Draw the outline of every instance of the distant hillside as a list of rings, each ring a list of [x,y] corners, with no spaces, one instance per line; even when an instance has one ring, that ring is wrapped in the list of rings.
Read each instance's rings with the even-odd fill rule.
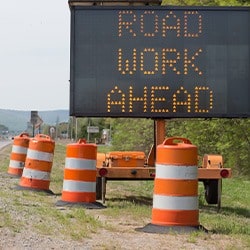
[[[27,128],[27,124],[30,120],[31,112],[29,111],[8,110],[4,109],[0,109],[0,124],[4,125],[4,126],[8,127],[9,131],[23,131]],[[39,111],[38,114],[42,119],[44,123],[44,124],[55,125],[57,121],[58,122],[65,122],[69,120],[69,111],[67,110],[55,110],[51,111]]]

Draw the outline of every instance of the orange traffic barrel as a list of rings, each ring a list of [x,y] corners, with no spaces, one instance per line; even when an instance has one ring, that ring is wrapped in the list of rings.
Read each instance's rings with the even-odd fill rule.
[[[28,133],[22,133],[19,135],[14,137],[12,148],[12,153],[11,151],[9,166],[8,170],[8,174],[13,175],[18,177],[22,175],[23,170],[25,163],[30,138]]]
[[[97,172],[96,168],[97,160],[97,145],[93,144],[86,143],[85,139],[81,139],[76,143],[68,144],[66,150],[66,155],[64,173],[64,177],[62,195],[61,200],[56,203],[58,205],[79,204],[83,205],[88,208],[94,208],[99,203],[96,203],[96,178]]]
[[[179,231],[196,230],[200,228],[199,221],[198,198],[198,158],[197,147],[191,143],[187,138],[172,137],[164,140],[164,142],[157,146],[156,157],[156,170],[154,184],[153,204],[151,226],[143,230],[149,232],[154,231],[157,226],[165,231],[167,231],[166,228]]]
[[[49,191],[50,179],[50,175],[52,167],[54,153],[55,143],[49,136],[41,134],[37,134],[34,138],[30,139],[29,145],[26,158],[25,164],[19,186],[25,188],[37,189],[40,190]]]

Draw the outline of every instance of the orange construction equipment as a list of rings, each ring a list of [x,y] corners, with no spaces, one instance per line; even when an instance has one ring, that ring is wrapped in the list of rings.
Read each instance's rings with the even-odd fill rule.
[[[218,169],[222,168],[223,164],[223,159],[221,155],[211,155],[205,154],[203,158],[203,162],[202,166],[203,168],[212,169]]]
[[[11,175],[19,177],[22,175],[23,170],[25,163],[30,138],[28,133],[23,133],[18,136],[15,136],[14,138],[11,155],[10,154],[10,159],[8,173]]]
[[[40,190],[49,191],[50,179],[50,175],[52,167],[54,153],[55,143],[49,136],[41,134],[37,134],[34,138],[30,139],[29,146],[27,153],[25,164],[19,186],[24,188],[28,188]]]
[[[194,229],[196,230],[200,228],[199,221],[198,198],[198,160],[197,147],[191,144],[191,143],[187,138],[171,137],[173,138],[168,138],[161,144],[157,146],[156,168],[156,172],[154,184],[153,207],[152,212],[152,225],[171,228],[172,231],[178,228],[178,231],[189,231]]]
[[[80,139],[77,143],[68,144],[66,150],[66,157],[64,173],[63,189],[62,194],[61,201],[57,202],[57,205],[65,205],[74,203],[83,205],[87,207],[95,208],[91,205],[96,204],[96,170],[97,150],[97,146],[94,144],[87,144],[84,139]]]
[[[144,167],[146,159],[145,153],[141,151],[111,151],[107,156],[107,158],[111,167],[131,167],[135,166],[140,167]]]

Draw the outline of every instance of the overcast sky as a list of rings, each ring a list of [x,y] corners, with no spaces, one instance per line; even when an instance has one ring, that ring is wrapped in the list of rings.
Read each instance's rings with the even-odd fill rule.
[[[33,110],[44,111],[42,110],[69,109],[69,61],[70,22],[70,12],[67,0],[44,0],[40,1],[28,0],[12,0],[10,1],[1,1],[0,14],[0,87],[0,109]]]

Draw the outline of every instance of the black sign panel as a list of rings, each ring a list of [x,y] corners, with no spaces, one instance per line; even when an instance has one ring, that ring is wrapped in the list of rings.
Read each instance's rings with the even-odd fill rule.
[[[250,117],[250,65],[249,61],[250,49],[250,8],[166,7],[162,6],[126,7],[86,6],[86,7],[71,7],[71,39],[70,114],[74,116],[107,117],[141,117],[162,118],[185,117]]]

